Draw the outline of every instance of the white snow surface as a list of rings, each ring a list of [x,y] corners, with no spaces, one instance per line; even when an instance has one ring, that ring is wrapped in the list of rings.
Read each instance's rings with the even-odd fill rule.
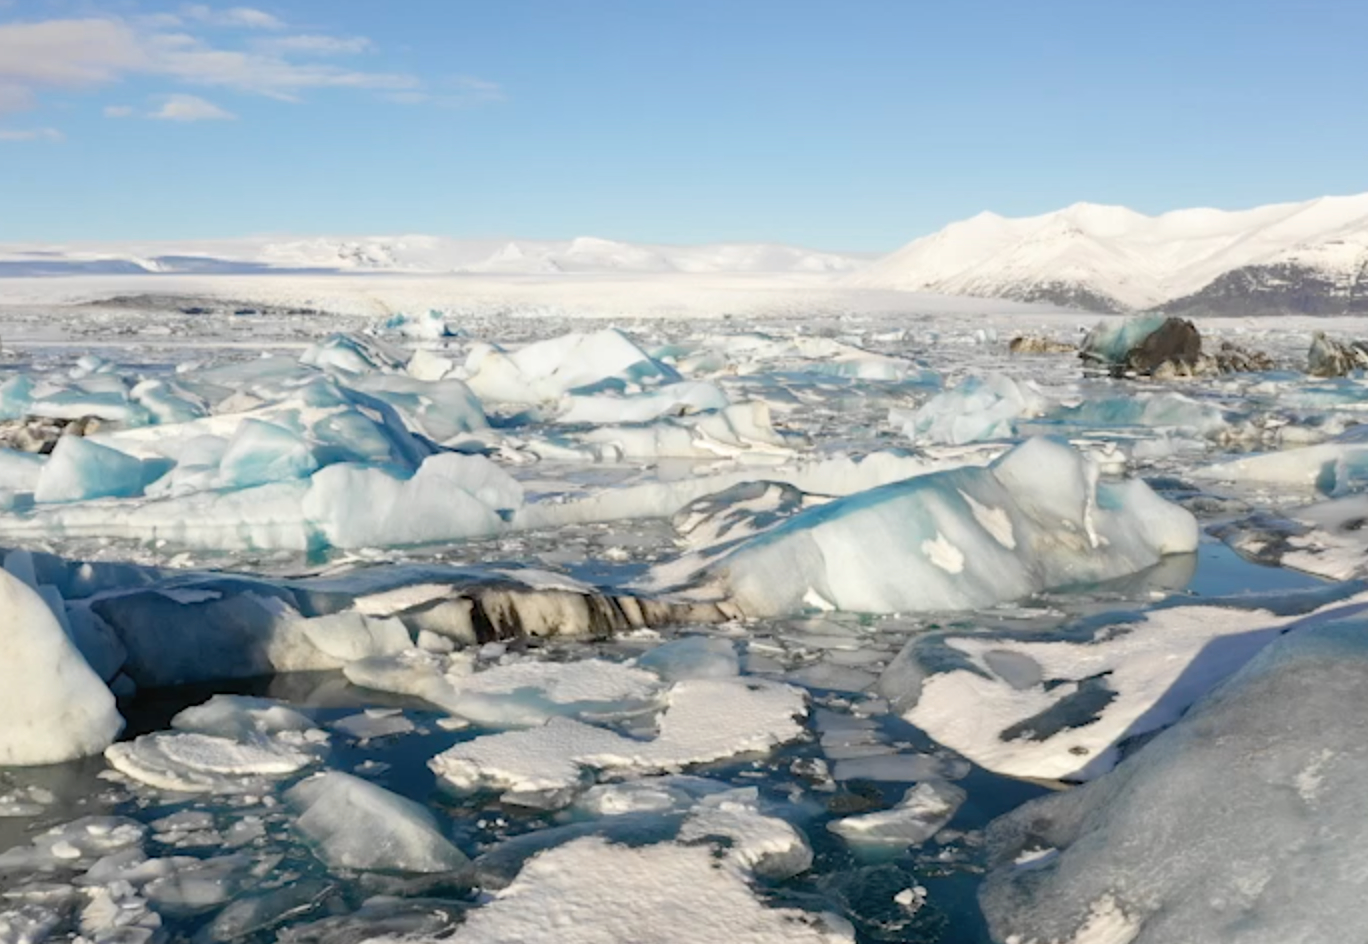
[[[708,844],[688,845],[665,843],[635,848],[613,845],[599,838],[581,838],[532,858],[512,884],[499,892],[491,903],[473,912],[451,940],[456,944],[518,944],[553,937],[563,944],[630,944],[667,937],[674,944],[715,944],[720,941],[750,944],[833,944],[854,940],[842,931],[824,927],[816,917],[798,911],[762,906],[744,880],[728,869],[718,869],[713,849]],[[398,944],[397,939],[376,938],[367,944]]]
[[[976,296],[1010,296],[1030,287],[1061,284],[1078,285],[1129,308],[1142,309],[1198,291],[1224,273],[1249,265],[1300,261],[1332,274],[1355,273],[1368,257],[1368,193],[1265,206],[1248,210],[1182,209],[1151,217],[1123,207],[1081,203],[1038,216],[1008,219],[988,211],[918,239],[846,278],[851,286]]]

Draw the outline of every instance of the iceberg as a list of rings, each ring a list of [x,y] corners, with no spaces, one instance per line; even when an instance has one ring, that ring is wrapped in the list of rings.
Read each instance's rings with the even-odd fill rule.
[[[1144,570],[1168,555],[1194,552],[1200,535],[1192,514],[1160,498],[1141,480],[1099,483],[1097,468],[1083,455],[1061,443],[1038,437],[1021,444],[985,468],[960,468],[916,477],[845,497],[798,513],[705,563],[691,582],[708,584],[749,617],[797,613],[809,606],[864,612],[896,612],[969,609],[1016,599],[1048,589],[1100,582]],[[679,573],[676,567],[657,579]]]
[[[620,392],[649,385],[680,382],[682,378],[674,369],[654,359],[621,331],[606,329],[590,334],[573,333],[529,344],[510,353],[488,344],[474,346],[463,369],[465,381],[482,400],[490,402],[539,403],[557,399],[564,394],[577,391],[587,393],[610,389]]]

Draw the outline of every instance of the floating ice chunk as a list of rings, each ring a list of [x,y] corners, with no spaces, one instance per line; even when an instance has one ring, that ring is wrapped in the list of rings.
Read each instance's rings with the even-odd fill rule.
[[[961,444],[985,440],[1008,438],[1016,435],[1015,420],[1044,414],[1052,404],[1032,382],[1020,382],[1001,374],[991,374],[986,377],[968,377],[952,390],[937,394],[911,414],[893,411],[889,418],[896,423],[902,422],[903,434],[917,442],[952,444]]]
[[[1368,444],[1352,441],[1326,443],[1243,457],[1196,469],[1191,473],[1196,479],[1231,482],[1264,486],[1296,486],[1317,491],[1333,497],[1361,488],[1368,479]]]
[[[783,880],[802,873],[812,866],[813,852],[803,834],[783,819],[761,813],[757,788],[750,787],[709,795],[702,798],[681,827],[677,837],[680,842],[690,843],[709,838],[726,840],[725,862],[738,871],[773,880]]]
[[[634,342],[616,329],[606,329],[592,334],[574,333],[529,344],[509,354],[489,345],[478,345],[470,352],[464,370],[468,383],[478,396],[487,401],[535,403],[553,399],[573,390],[599,385],[623,387],[627,384],[668,383],[682,380],[677,372],[652,358]]]
[[[1164,428],[1180,430],[1199,437],[1213,437],[1231,427],[1222,409],[1214,403],[1198,401],[1176,393],[1166,392],[1161,394],[1132,396],[1087,400],[1075,406],[1056,409],[1049,414],[1052,421],[1090,428],[1119,429],[1127,427]]]
[[[668,940],[675,944],[767,944],[778,940],[793,944],[834,944],[854,941],[848,933],[824,928],[815,916],[789,909],[767,908],[759,902],[744,880],[728,869],[717,869],[712,849],[705,845],[692,846],[664,843],[637,848],[616,845],[588,836],[547,851],[530,860],[512,884],[499,892],[491,903],[470,913],[451,939],[454,944],[503,944],[554,939],[570,944]]]
[[[145,483],[146,475],[142,461],[131,456],[81,437],[62,436],[40,474],[34,493],[34,500],[41,503],[74,502],[105,497],[127,497],[141,494]]]
[[[6,654],[0,665],[0,718],[0,766],[24,766],[56,763],[104,751],[124,725],[111,692],[82,656],[40,595],[7,571],[0,571],[0,650]]]
[[[157,379],[149,379],[136,384],[130,392],[130,397],[146,409],[156,424],[170,424],[186,422],[205,416],[208,412],[208,405],[203,399],[175,382]]]
[[[648,741],[633,740],[603,729],[564,718],[553,718],[543,727],[482,737],[458,744],[429,762],[435,772],[461,790],[496,787],[507,790],[505,801],[522,803],[527,796],[535,803],[562,806],[581,783],[584,768],[649,772],[708,762],[744,753],[764,751],[800,736],[802,728],[796,719],[807,711],[801,689],[757,679],[691,680],[678,683],[669,692],[669,705],[660,721],[658,737]]]
[[[1188,940],[1212,943],[1351,941],[1363,928],[1362,879],[1367,863],[1364,744],[1368,742],[1368,642],[1362,602],[1350,602],[1280,636],[1170,728],[1094,783],[1031,802],[993,823],[988,832],[992,868],[979,896],[996,940],[1047,941],[1117,940],[1142,944]],[[1042,863],[1017,864],[1025,853],[1043,848],[1059,851]]]
[[[687,381],[663,386],[648,392],[625,397],[603,395],[591,396],[573,396],[566,398],[563,412],[556,418],[556,422],[566,424],[590,424],[643,423],[665,416],[677,416],[723,409],[730,405],[730,400],[722,390],[714,384],[706,381]]]
[[[278,778],[296,773],[316,761],[316,755],[274,740],[263,739],[245,743],[226,738],[194,733],[157,733],[141,736],[133,741],[114,744],[106,749],[105,756],[111,766],[131,779],[163,790],[188,793],[248,793],[257,786],[261,778]]]
[[[498,513],[521,499],[521,490],[503,471],[483,457],[446,453],[427,459],[413,476],[405,481],[385,471],[344,464],[329,466],[314,474],[302,505],[303,516],[321,532],[329,545],[341,548],[408,545],[493,535],[504,529],[504,520]],[[502,510],[486,502],[486,498],[502,506]]]
[[[901,801],[889,810],[848,817],[827,823],[827,828],[853,844],[907,846],[920,844],[933,836],[951,820],[968,795],[965,790],[952,784],[934,780],[921,783],[907,790]]]
[[[1096,466],[1062,443],[1033,438],[999,458],[988,469],[964,468],[912,478],[804,511],[736,547],[704,568],[705,578],[719,584],[730,601],[751,617],[799,612],[812,592],[841,610],[889,612],[982,607],[1050,588],[1117,578],[1153,566],[1166,554],[1193,552],[1199,534],[1192,514],[1159,498],[1140,480],[1098,484]],[[984,523],[984,509],[999,509],[1010,522],[1011,547],[1001,541],[1008,531],[997,514]]]
[[[32,839],[31,845],[14,847],[0,854],[0,873],[66,870],[83,871],[93,866],[98,859],[123,851],[140,849],[147,830],[145,826],[130,818],[113,816],[88,816],[52,828]]]
[[[538,725],[555,716],[605,717],[637,714],[657,707],[661,693],[660,679],[651,672],[594,658],[562,663],[528,660],[493,667],[473,674],[449,678],[453,689],[453,697],[441,703],[447,710],[479,724],[501,727]]]
[[[41,455],[17,451],[12,449],[0,448],[0,489],[18,492],[34,492],[38,485],[47,458]]]
[[[244,696],[217,694],[202,704],[184,709],[171,719],[171,726],[177,730],[242,741],[258,738],[289,734],[304,736],[322,734],[310,718],[283,703],[269,699]]]
[[[253,859],[239,853],[203,859],[177,857],[174,870],[147,883],[141,892],[160,912],[179,917],[198,915],[219,907],[238,896],[257,879],[252,874]]]
[[[701,636],[690,636],[657,646],[637,658],[636,665],[655,673],[667,682],[693,678],[726,678],[738,675],[740,663],[733,644],[729,639]]]
[[[407,363],[408,374],[416,379],[430,382],[444,379],[455,370],[457,364],[454,360],[427,348],[418,348]]]
[[[395,374],[368,374],[351,381],[352,387],[389,405],[403,421],[408,429],[443,444],[464,434],[488,429],[488,420],[478,398],[464,382],[452,378],[430,381]]]
[[[422,314],[399,313],[390,317],[376,326],[376,330],[397,334],[403,337],[424,340],[436,340],[456,334],[448,325],[444,313],[435,309]]]
[[[604,426],[578,434],[578,438],[593,446],[599,459],[663,458],[738,459],[756,458],[770,462],[792,454],[792,438],[780,434],[773,426],[768,405],[758,401],[747,401],[705,414],[660,420],[641,426]],[[543,443],[533,442],[529,448],[540,453],[545,451]]]
[[[403,361],[385,345],[375,339],[353,334],[334,334],[308,348],[300,357],[300,363],[321,369],[330,368],[353,374],[363,374],[377,371],[394,372],[402,369]]]
[[[242,488],[279,481],[306,478],[319,468],[306,441],[294,431],[279,425],[252,419],[243,419],[220,459],[216,485],[225,488]]]
[[[575,810],[597,817],[626,815],[638,813],[655,813],[678,812],[693,808],[700,798],[732,790],[729,785],[721,781],[681,775],[650,777],[618,783],[603,784],[592,786],[575,800]]]
[[[367,741],[375,739],[411,733],[416,730],[416,725],[396,709],[369,709],[361,713],[345,717],[332,723],[331,727],[360,741]]]
[[[832,775],[835,780],[868,780],[886,782],[940,780],[960,779],[968,774],[971,765],[960,759],[920,753],[903,753],[899,754],[882,754],[841,759],[835,765]]]
[[[448,872],[464,870],[470,861],[441,833],[432,814],[422,806],[363,779],[337,771],[328,771],[295,785],[286,794],[287,801],[300,813],[295,827],[308,840],[324,863],[333,868],[410,872]]]

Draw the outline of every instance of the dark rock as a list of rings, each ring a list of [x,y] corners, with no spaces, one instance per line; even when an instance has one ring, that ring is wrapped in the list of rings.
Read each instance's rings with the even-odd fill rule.
[[[1191,321],[1170,317],[1165,320],[1160,327],[1145,337],[1127,352],[1125,366],[1128,370],[1138,374],[1153,374],[1163,365],[1170,364],[1177,368],[1186,367],[1189,375],[1202,357],[1202,345],[1200,333]]]
[[[29,416],[23,419],[0,422],[0,446],[18,451],[47,455],[51,453],[61,436],[84,436],[99,429],[102,421],[92,415],[72,420],[57,418]]]

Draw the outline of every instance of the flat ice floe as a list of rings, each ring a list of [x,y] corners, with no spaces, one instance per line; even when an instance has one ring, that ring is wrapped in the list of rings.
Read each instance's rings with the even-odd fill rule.
[[[607,729],[564,718],[553,718],[539,728],[480,737],[459,744],[434,758],[429,764],[439,777],[462,790],[500,789],[505,802],[552,808],[565,805],[585,785],[589,771],[641,772],[668,771],[751,752],[761,752],[799,737],[804,729],[798,720],[806,714],[806,694],[795,687],[754,678],[684,680],[671,687],[655,738],[638,740]]]
[[[655,844],[637,848],[613,845],[594,837],[574,841],[533,858],[511,886],[499,892],[491,903],[473,912],[451,940],[469,944],[519,944],[553,935],[567,944],[598,944],[650,940],[663,933],[679,944],[713,944],[722,940],[746,944],[768,944],[779,940],[801,944],[835,944],[854,940],[844,929],[825,927],[820,918],[793,910],[764,907],[740,877],[717,867],[713,851],[706,845]]]

